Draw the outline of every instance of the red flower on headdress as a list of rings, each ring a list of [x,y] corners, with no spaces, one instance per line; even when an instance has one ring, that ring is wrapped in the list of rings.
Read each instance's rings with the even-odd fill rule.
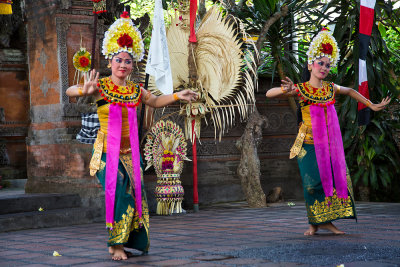
[[[126,11],[124,11],[121,15],[120,17],[123,18],[129,18],[129,13]]]
[[[119,37],[117,41],[117,42],[120,47],[133,47],[133,39],[126,33],[125,33]]]
[[[88,66],[89,63],[89,59],[87,57],[83,56],[82,56],[79,58],[79,62],[81,67],[85,67]]]
[[[327,54],[332,54],[333,50],[333,46],[329,43],[323,43],[321,44],[322,48],[320,50],[322,53]]]

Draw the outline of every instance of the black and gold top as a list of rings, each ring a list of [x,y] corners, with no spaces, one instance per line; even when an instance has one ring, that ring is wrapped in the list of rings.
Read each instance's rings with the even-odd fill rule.
[[[322,87],[316,88],[310,85],[309,82],[295,84],[296,90],[298,94],[301,113],[302,119],[301,125],[305,125],[301,128],[305,135],[304,143],[308,144],[312,144],[315,142],[313,140],[311,119],[310,112],[310,105],[315,105],[323,107],[334,104],[335,102],[335,96],[334,83],[330,82],[323,81]]]
[[[334,83],[323,81],[322,87],[318,88],[311,86],[308,82],[296,84],[296,91],[298,94],[300,101],[303,105],[313,105],[324,106],[331,105],[335,103],[335,98]]]
[[[122,106],[132,107],[136,107],[140,103],[141,97],[141,88],[139,84],[136,84],[131,81],[127,81],[125,86],[118,86],[113,83],[110,77],[100,78],[97,85],[100,93],[104,100],[110,103],[115,103]]]

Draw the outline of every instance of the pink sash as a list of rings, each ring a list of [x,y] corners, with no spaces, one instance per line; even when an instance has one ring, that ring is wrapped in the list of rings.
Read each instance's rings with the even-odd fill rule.
[[[112,230],[114,221],[114,217],[115,195],[117,179],[120,147],[121,140],[122,118],[122,107],[112,103],[109,107],[108,132],[107,139],[106,177],[105,178],[105,194],[106,216],[106,227]],[[136,107],[128,107],[128,117],[130,133],[130,141],[132,153],[133,171],[135,187],[136,208],[140,219],[142,217],[141,184],[140,159],[137,120]]]
[[[311,105],[310,110],[313,136],[316,156],[323,189],[326,197],[331,197],[333,194],[333,188],[332,167],[334,178],[335,186],[338,198],[342,198],[343,199],[348,197],[346,170],[346,166],[342,138],[340,128],[336,111],[334,105],[332,104],[326,106],[328,120],[326,120],[324,108],[323,106]]]

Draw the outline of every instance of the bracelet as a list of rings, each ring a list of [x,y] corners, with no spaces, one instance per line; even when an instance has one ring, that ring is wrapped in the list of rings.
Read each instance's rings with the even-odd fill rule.
[[[286,93],[286,92],[283,88],[283,86],[281,86],[281,89],[282,93]]]
[[[78,87],[78,93],[80,96],[84,96],[83,95],[82,87]]]
[[[337,89],[337,92],[339,92],[341,88],[339,85],[336,85]]]
[[[173,97],[177,102],[179,99],[179,98],[176,92],[175,94],[174,92]]]
[[[366,101],[368,102],[364,105],[367,107],[368,107],[372,104],[371,103],[370,101]]]

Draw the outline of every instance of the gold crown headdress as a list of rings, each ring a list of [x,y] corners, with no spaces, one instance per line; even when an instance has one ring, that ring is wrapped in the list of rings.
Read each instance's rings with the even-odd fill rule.
[[[102,49],[102,53],[106,59],[110,59],[116,54],[123,52],[127,52],[132,56],[134,60],[139,61],[143,59],[144,53],[144,46],[141,34],[139,30],[135,26],[129,16],[128,12],[124,11],[121,16],[121,18],[117,19],[110,27],[105,34]]]
[[[308,60],[308,64],[312,64],[314,60],[323,57],[329,58],[333,68],[335,67],[340,57],[338,45],[335,39],[327,28],[323,28],[313,39],[307,52]]]

